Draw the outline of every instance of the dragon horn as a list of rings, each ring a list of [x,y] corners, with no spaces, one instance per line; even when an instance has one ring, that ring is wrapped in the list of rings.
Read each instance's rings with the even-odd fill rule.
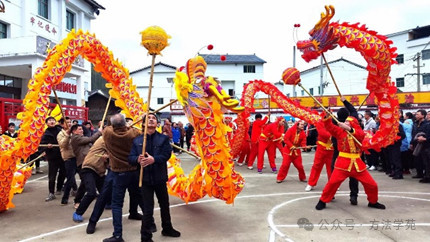
[[[322,12],[321,14],[321,18],[319,22],[315,25],[314,29],[311,30],[310,34],[314,33],[314,32],[323,28],[327,25],[332,18],[334,16],[335,12],[334,6],[330,5],[328,6],[326,5],[325,7],[326,13]]]

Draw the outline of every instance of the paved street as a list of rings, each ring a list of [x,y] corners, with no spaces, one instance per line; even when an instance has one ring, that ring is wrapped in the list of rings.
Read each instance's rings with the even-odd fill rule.
[[[155,210],[155,220],[159,231],[154,234],[154,241],[281,241],[289,240],[300,241],[426,241],[430,236],[430,219],[428,215],[430,198],[430,184],[421,184],[410,175],[406,175],[404,180],[393,180],[380,171],[370,171],[379,186],[379,201],[387,206],[387,210],[379,210],[368,208],[365,194],[361,185],[358,206],[350,206],[348,182],[343,183],[333,202],[328,204],[326,210],[316,211],[315,207],[327,178],[324,169],[317,188],[309,193],[304,191],[306,184],[298,180],[297,170],[291,166],[289,175],[283,183],[277,184],[275,175],[266,168],[263,174],[258,174],[255,169],[251,171],[243,166],[235,168],[245,177],[246,182],[245,187],[232,206],[208,197],[187,205],[182,200],[171,196],[171,214],[174,227],[182,233],[181,238],[167,238],[162,236],[159,210]],[[113,230],[110,210],[105,210],[94,234],[86,235],[85,230],[92,207],[85,213],[83,223],[72,222],[73,205],[61,206],[59,198],[51,202],[44,202],[47,192],[47,165],[43,162],[45,174],[32,175],[23,193],[15,196],[13,202],[17,207],[0,214],[1,241],[98,241],[111,236]],[[127,241],[140,241],[140,222],[128,220],[128,194],[124,209],[123,225],[124,229],[123,238]],[[195,159],[183,154],[180,157],[185,170],[189,172],[196,163]],[[312,163],[314,152],[303,154],[305,170],[308,177]],[[278,153],[277,164],[279,169],[282,156]]]

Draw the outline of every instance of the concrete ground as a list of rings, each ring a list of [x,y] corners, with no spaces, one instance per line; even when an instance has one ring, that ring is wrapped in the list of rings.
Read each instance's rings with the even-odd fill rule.
[[[367,207],[367,201],[361,185],[358,206],[350,206],[348,182],[343,183],[333,202],[328,204],[326,210],[316,211],[315,207],[327,178],[324,169],[319,183],[312,192],[304,192],[306,184],[298,180],[297,170],[291,165],[289,174],[283,183],[277,184],[275,175],[270,172],[270,168],[266,168],[262,175],[243,166],[235,168],[244,176],[246,183],[244,189],[237,197],[233,205],[227,205],[222,201],[206,197],[196,202],[187,205],[181,200],[171,195],[170,200],[173,226],[182,233],[181,238],[168,238],[161,235],[160,217],[158,207],[155,212],[155,220],[159,231],[154,234],[154,241],[293,241],[427,241],[430,236],[430,219],[429,215],[430,201],[430,184],[421,184],[409,175],[405,175],[405,180],[393,180],[382,172],[370,171],[379,186],[379,201],[387,206],[387,210],[378,210]],[[44,202],[47,192],[47,164],[43,162],[45,173],[32,176],[26,184],[24,192],[15,196],[13,200],[16,207],[0,214],[0,241],[100,241],[111,236],[113,230],[110,210],[106,210],[98,224],[94,234],[89,235],[85,232],[92,205],[84,215],[84,223],[76,223],[72,221],[73,205],[60,206],[60,198],[50,202]],[[128,220],[128,194],[123,211],[123,238],[127,241],[140,241],[140,222]],[[180,155],[184,169],[189,172],[197,161],[185,154]],[[313,160],[314,152],[303,154],[305,170],[308,177]],[[276,160],[278,169],[282,161],[279,152]]]

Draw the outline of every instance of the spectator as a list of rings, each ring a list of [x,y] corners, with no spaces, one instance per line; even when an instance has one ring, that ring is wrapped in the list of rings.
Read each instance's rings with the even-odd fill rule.
[[[179,128],[178,127],[177,123],[173,122],[172,131],[172,140],[175,145],[179,147],[180,146],[180,142],[181,132]],[[176,155],[178,155],[180,150],[178,148],[174,147],[173,146],[173,151],[174,151]]]
[[[89,137],[91,137],[95,132],[94,128],[91,122],[91,120],[87,120],[89,121],[85,121],[83,124],[84,136]]]
[[[172,132],[171,121],[169,119],[165,119],[164,124],[162,128],[162,132],[163,134],[168,136],[171,142],[172,142],[173,136]]]
[[[17,138],[18,135],[15,129],[16,128],[15,123],[12,122],[8,124],[8,127],[4,134],[12,138]]]
[[[186,135],[184,126],[182,122],[180,120],[178,123],[178,127],[180,131],[180,141],[179,143],[181,148],[184,149],[184,145],[185,135]],[[182,153],[182,151],[179,152]]]
[[[409,148],[414,151],[414,165],[416,169],[416,174],[411,178],[423,179],[424,172],[424,162],[429,159],[426,156],[426,150],[430,148],[430,143],[427,141],[426,134],[427,129],[429,129],[427,120],[425,119],[427,112],[421,109],[416,112],[415,117],[415,122],[413,126],[411,143]],[[417,147],[420,147],[419,152]]]
[[[366,131],[371,133],[371,134],[375,133],[376,129],[376,123],[374,119],[373,118],[373,114],[371,111],[367,110],[366,109],[364,116],[365,122],[363,131],[367,132]],[[368,167],[369,170],[372,171],[376,169],[378,155],[376,151],[372,149],[369,149],[370,154],[365,154]]]
[[[194,128],[192,124],[190,123],[187,124],[186,134],[186,138],[187,150],[190,151],[191,145],[191,141],[192,137],[194,134]]]
[[[413,116],[411,112],[407,112],[404,116],[404,121],[402,124],[406,137],[406,138],[402,140],[401,151],[401,158],[402,162],[403,174],[410,174],[410,168],[412,168],[413,164],[412,165],[413,159],[412,152],[409,148],[409,144],[411,143],[412,136],[413,120]]]

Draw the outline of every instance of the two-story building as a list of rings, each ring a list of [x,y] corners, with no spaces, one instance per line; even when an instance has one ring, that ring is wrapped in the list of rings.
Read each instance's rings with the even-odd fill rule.
[[[103,7],[94,0],[63,0],[11,1],[3,0],[5,8],[4,13],[0,13],[0,98],[15,99],[23,99],[28,91],[27,84],[37,68],[41,67],[47,56],[47,49],[51,48],[64,39],[72,29],[81,29],[89,32],[91,28],[91,22]],[[78,57],[69,73],[67,73],[61,84],[57,85],[56,89],[61,103],[67,105],[84,106],[87,92],[91,90],[91,65],[81,57]],[[54,94],[51,92],[51,102],[54,102]],[[8,121],[0,120],[3,123]]]

